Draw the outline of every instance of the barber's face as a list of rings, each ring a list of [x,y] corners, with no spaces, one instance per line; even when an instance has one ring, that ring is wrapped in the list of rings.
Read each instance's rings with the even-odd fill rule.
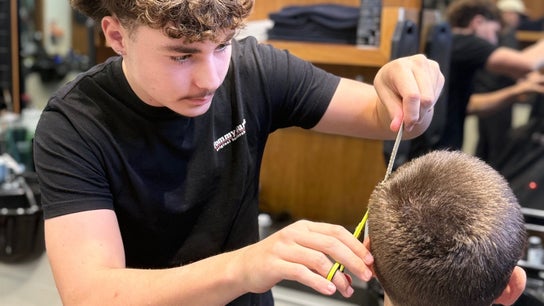
[[[475,30],[475,34],[480,37],[495,45],[499,44],[498,43],[498,36],[500,29],[501,31],[501,26],[499,22],[497,21],[493,21],[485,19],[483,19],[478,25]]]
[[[162,31],[142,26],[138,28],[126,42],[123,63],[123,70],[133,90],[143,101],[153,106],[166,107],[184,116],[193,117],[204,114],[209,108],[215,92],[224,80],[229,67],[231,52],[230,42],[234,33],[225,33],[222,42],[207,41],[192,43],[187,43],[180,39],[173,39],[166,36]]]

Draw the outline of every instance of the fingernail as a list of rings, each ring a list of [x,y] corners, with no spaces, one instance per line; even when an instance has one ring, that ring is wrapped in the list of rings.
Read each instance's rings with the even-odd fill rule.
[[[336,291],[336,287],[331,281],[328,285],[327,290],[328,288],[328,290],[331,294],[335,292]]]
[[[351,286],[349,287],[348,287],[346,292],[349,298],[350,297],[353,295],[354,291],[354,290]]]
[[[368,253],[364,256],[364,260],[366,264],[370,264],[373,263],[374,260],[372,255],[369,253]]]
[[[366,281],[370,281],[372,277],[372,274],[370,270],[366,270],[364,273],[364,280]]]

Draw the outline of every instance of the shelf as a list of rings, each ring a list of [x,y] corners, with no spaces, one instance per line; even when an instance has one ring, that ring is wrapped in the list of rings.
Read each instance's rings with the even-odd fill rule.
[[[397,23],[402,20],[409,19],[417,22],[417,10],[403,7],[383,7],[381,18],[380,34],[381,38],[379,46],[363,46],[335,43],[305,42],[300,41],[278,40],[269,40],[265,42],[277,48],[287,50],[298,57],[316,64],[337,65],[378,68],[382,66],[390,60],[392,42],[391,42]]]
[[[314,63],[321,64],[346,65],[353,66],[376,67],[380,67],[386,63],[389,59],[383,51],[376,47],[368,46],[369,47],[344,44],[323,43],[276,40],[265,41],[277,48],[289,50],[293,54],[299,57]]]
[[[533,43],[539,40],[544,38],[544,31],[517,31],[516,33],[516,37],[520,42]]]

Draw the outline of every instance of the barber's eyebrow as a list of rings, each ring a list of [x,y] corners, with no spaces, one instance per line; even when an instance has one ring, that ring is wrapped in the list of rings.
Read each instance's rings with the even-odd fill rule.
[[[184,45],[171,44],[173,45],[166,45],[161,48],[165,50],[171,52],[182,53],[193,54],[197,54],[202,52],[202,50],[196,47]],[[235,32],[230,33],[227,37],[226,36],[224,42],[218,44],[218,46],[222,44],[227,43],[231,41],[235,35]]]
[[[189,46],[179,45],[166,45],[161,48],[164,49],[166,51],[178,53],[191,53],[189,54],[201,53],[202,51],[198,48]]]

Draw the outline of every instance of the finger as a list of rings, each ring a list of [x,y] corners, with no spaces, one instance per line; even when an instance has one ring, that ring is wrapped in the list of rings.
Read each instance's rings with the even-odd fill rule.
[[[398,92],[396,87],[397,85],[392,78],[393,73],[388,73],[385,71],[389,68],[379,70],[377,75],[374,81],[376,92],[381,102],[385,107],[388,113],[388,117],[390,128],[393,132],[397,132],[400,127],[403,115],[402,104],[402,99]],[[404,67],[400,64],[399,71],[399,75],[401,74]]]
[[[373,264],[373,258],[369,251],[364,247],[362,243],[343,227],[336,225],[317,223],[312,223],[307,225],[308,229],[311,234],[299,236],[295,239],[297,243],[307,248],[317,250],[322,253],[345,265],[349,270],[363,280],[370,280],[372,273],[368,267]],[[330,268],[328,265],[325,276]],[[322,266],[327,263],[321,262]]]
[[[347,298],[352,296],[354,291],[353,287],[351,286],[352,282],[351,276],[345,273],[338,271],[330,282],[324,277],[308,269],[303,265],[292,264],[290,270],[295,272],[291,278],[287,276],[285,279],[296,281],[325,295],[331,295],[337,291],[343,296]]]
[[[409,58],[403,59],[403,63],[409,63],[400,65],[392,66],[393,71],[388,74],[389,80],[386,79],[389,83],[387,87],[391,88],[391,92],[384,92],[384,98],[390,98],[395,93],[396,99],[400,104],[400,110],[392,110],[390,104],[388,110],[394,116],[391,125],[392,131],[398,131],[401,121],[404,121],[404,125],[406,130],[410,131],[415,123],[419,120],[420,112],[420,88],[427,88],[429,75],[426,66],[426,57],[422,56],[413,56]],[[415,73],[421,69],[426,69],[421,73]]]
[[[331,281],[327,280],[327,275],[334,264],[329,258],[322,253],[318,251],[300,246],[298,246],[290,250],[292,251],[285,255],[284,261],[286,268],[284,278],[289,280],[296,281],[313,289],[323,294],[330,295],[334,293],[338,290],[343,296],[348,297],[353,294],[353,290],[349,281],[342,272],[336,273]]]
[[[434,61],[421,57],[415,63],[419,69],[413,69],[413,74],[417,85],[418,95],[409,96],[408,99],[413,99],[404,102],[405,124],[409,126],[412,126],[420,122],[424,117],[432,108],[437,100],[442,86],[441,74],[438,64]]]
[[[432,115],[432,111],[434,110],[434,107],[440,97],[441,96],[445,81],[445,78],[441,71],[438,63],[432,60],[428,60],[429,66],[428,65],[429,70],[428,75],[430,76],[434,75],[436,77],[434,79],[428,78],[431,82],[429,85],[430,87],[426,89],[421,89],[422,94],[420,104],[420,113],[419,122],[423,122],[426,117],[430,114]],[[430,94],[427,93],[429,90]]]
[[[338,271],[333,278],[332,281],[335,285],[338,291],[343,296],[347,298],[351,297],[352,296],[354,291],[352,285],[351,287],[352,281],[351,277],[349,274]]]
[[[434,108],[434,106],[440,97],[443,93],[443,89],[446,81],[444,74],[443,74],[441,69],[439,63],[434,61],[433,63],[434,63],[436,71],[437,79],[435,83],[435,95],[434,93],[435,100],[433,106]]]

